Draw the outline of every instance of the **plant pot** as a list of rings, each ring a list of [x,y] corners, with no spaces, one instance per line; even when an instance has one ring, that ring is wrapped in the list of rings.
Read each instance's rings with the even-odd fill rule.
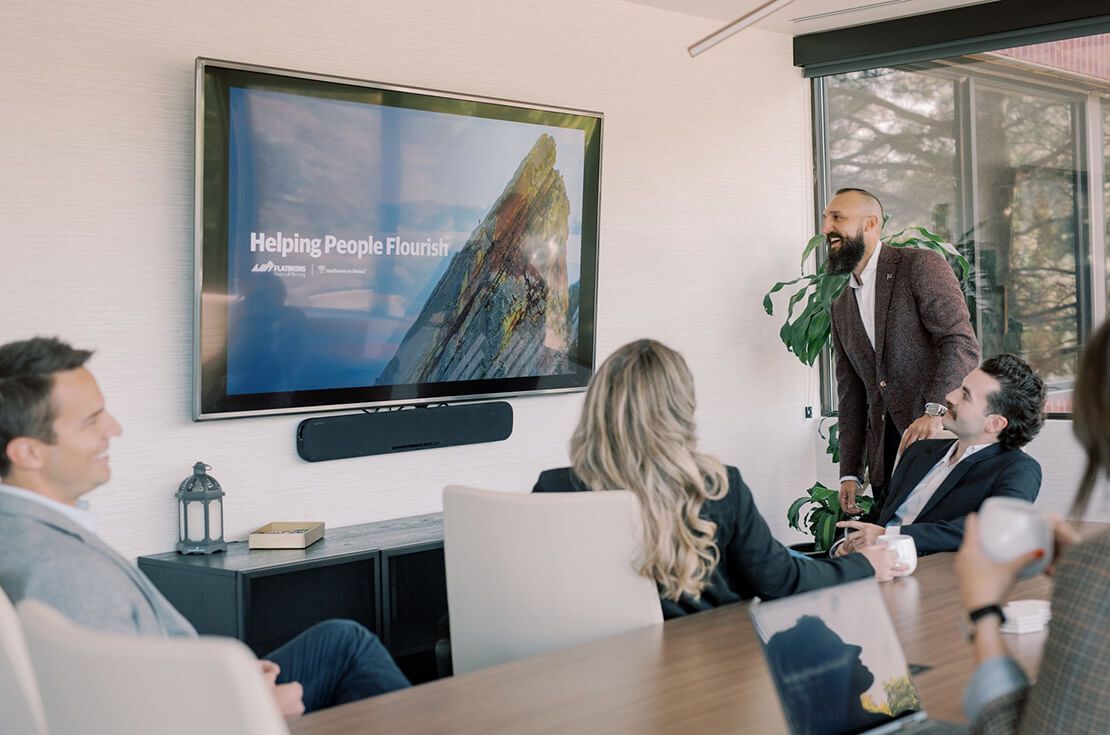
[[[817,558],[827,558],[827,552],[823,551],[816,551],[814,542],[808,542],[802,543],[793,544],[789,546],[791,550],[808,557]]]

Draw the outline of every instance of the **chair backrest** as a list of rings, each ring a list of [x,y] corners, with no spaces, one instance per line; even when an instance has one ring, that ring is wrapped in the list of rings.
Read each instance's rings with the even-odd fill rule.
[[[0,588],[0,732],[27,735],[46,735],[47,731],[45,717],[37,683],[19,617],[5,592]]]
[[[144,735],[156,732],[160,735],[232,735],[289,735],[254,656],[238,640],[217,638],[175,639],[102,633],[78,626],[42,602],[26,598],[17,605],[41,692],[48,726],[52,735],[75,735],[79,733],[111,733],[115,735]]]
[[[496,492],[449,485],[444,492],[445,551],[453,665],[455,674],[575,644],[662,621],[662,610],[655,582],[639,574],[633,565],[641,550],[642,524],[638,500],[630,491],[525,494]]]

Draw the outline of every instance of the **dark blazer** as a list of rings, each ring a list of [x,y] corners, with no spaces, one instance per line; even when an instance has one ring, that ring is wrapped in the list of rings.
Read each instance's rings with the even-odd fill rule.
[[[884,484],[887,476],[882,449],[884,415],[889,413],[899,434],[924,413],[925,402],[942,402],[979,363],[980,350],[970,323],[970,317],[958,280],[943,256],[928,250],[882,245],[876,270],[875,316],[875,348],[869,342],[852,288],[846,288],[831,305],[831,333],[834,350],[839,401],[840,474],[863,478],[865,465],[869,466],[871,483]]]
[[[670,619],[758,596],[763,599],[773,599],[871,576],[874,572],[867,559],[857,553],[836,559],[813,559],[796,557],[774,538],[755,505],[752,495],[736,468],[728,466],[729,492],[720,500],[705,502],[701,516],[717,524],[715,541],[720,553],[720,561],[698,600],[684,595],[679,601],[661,599],[664,617]],[[591,490],[568,467],[542,472],[532,492],[570,492]]]
[[[1105,531],[1066,550],[1056,565],[1052,598],[1052,620],[1044,647],[1036,684],[1003,695],[986,705],[973,724],[973,733],[988,735],[1063,733],[1077,735],[1088,733],[1102,735],[1110,729],[1110,699],[1107,695],[1107,684],[1110,680],[1110,533]]]
[[[978,451],[957,464],[922,510],[913,523],[902,526],[902,533],[913,536],[919,555],[957,550],[962,542],[964,521],[967,514],[978,510],[984,499],[994,496],[1014,497],[1033,502],[1039,493],[1042,477],[1041,467],[1037,461],[1020,449],[1004,449],[1001,444],[996,443]],[[871,511],[863,520],[884,526],[892,522],[896,512],[926,475],[942,458],[956,439],[935,439],[917,441],[906,449],[889,484],[882,507]]]

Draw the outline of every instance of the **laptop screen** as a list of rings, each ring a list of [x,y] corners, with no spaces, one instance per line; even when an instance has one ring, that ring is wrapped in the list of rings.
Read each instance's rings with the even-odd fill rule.
[[[894,628],[875,580],[869,579],[750,606],[751,616],[793,735],[850,735],[866,732],[922,711],[922,706]]]

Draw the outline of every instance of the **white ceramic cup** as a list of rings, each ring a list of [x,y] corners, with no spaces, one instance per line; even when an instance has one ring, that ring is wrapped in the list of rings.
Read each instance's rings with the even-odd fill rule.
[[[1052,525],[1029,501],[1006,497],[990,497],[983,502],[978,513],[981,544],[988,557],[997,562],[1005,562],[1038,549],[1044,551],[1044,556],[1023,568],[1019,574],[1020,579],[1039,575],[1052,562],[1054,543]]]
[[[918,559],[915,542],[912,536],[901,534],[890,534],[877,537],[877,544],[884,545],[898,553],[898,561],[907,566],[906,570],[896,573],[895,577],[907,576],[913,573],[917,567]]]

